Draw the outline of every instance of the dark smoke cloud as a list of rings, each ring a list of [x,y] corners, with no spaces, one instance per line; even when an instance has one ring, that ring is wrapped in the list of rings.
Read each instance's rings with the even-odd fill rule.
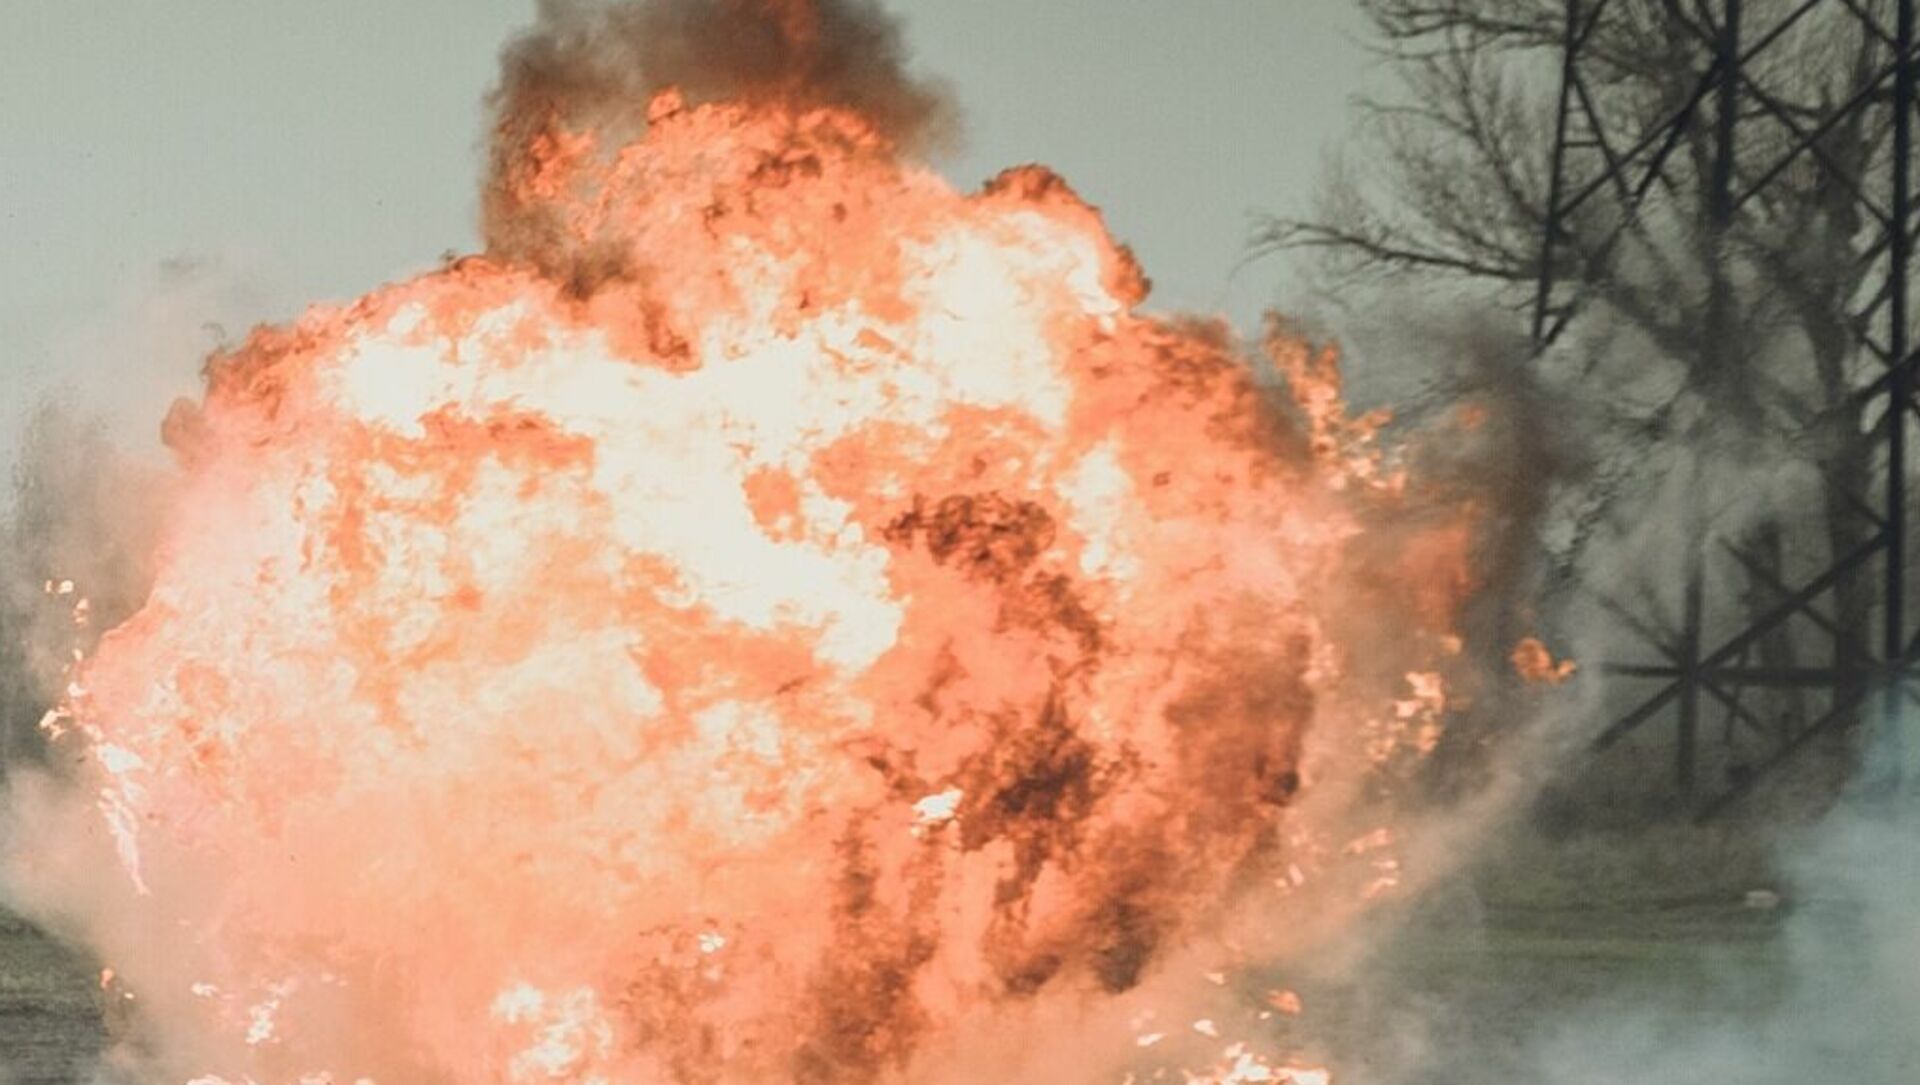
[[[495,116],[483,228],[490,250],[512,257],[522,248],[524,208],[503,195],[504,182],[541,134],[559,128],[601,132],[603,149],[640,133],[648,100],[663,88],[676,87],[693,103],[722,100],[850,109],[906,150],[946,144],[957,131],[957,113],[943,84],[907,72],[908,51],[899,24],[873,0],[647,0],[611,5],[590,0],[541,0],[537,22],[503,51],[501,82],[490,97]]]
[[[542,0],[538,23],[504,50],[502,83],[494,98],[503,122],[556,110],[563,116],[638,109],[655,90],[676,85],[694,100],[775,99],[796,104],[844,107],[859,113],[905,144],[945,132],[953,119],[945,88],[906,72],[907,50],[898,24],[872,0],[649,0],[609,6],[573,0]]]

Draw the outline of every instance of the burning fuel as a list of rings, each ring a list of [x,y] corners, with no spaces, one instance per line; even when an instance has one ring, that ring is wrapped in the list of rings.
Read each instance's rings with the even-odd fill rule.
[[[184,474],[146,605],[79,666],[56,722],[86,764],[80,781],[21,791],[10,877],[24,901],[86,937],[137,1001],[139,1058],[156,1080],[423,1083],[861,1082],[932,1077],[921,1056],[1053,1001],[1121,998],[1250,894],[1289,892],[1320,859],[1290,819],[1303,796],[1417,755],[1438,733],[1466,573],[1467,516],[1437,516],[1364,419],[1345,414],[1332,357],[1276,333],[1252,359],[1219,327],[1145,315],[1146,278],[1090,207],[1045,168],[1021,167],[963,194],[912,157],[938,99],[888,66],[897,49],[863,3],[659,3],[550,21],[511,53],[487,202],[489,251],[253,336],[208,364],[205,397],[166,419]],[[1315,1081],[1226,1037],[1206,1081]],[[1369,842],[1369,886],[1392,873]],[[1255,374],[1270,363],[1288,391],[1267,392]]]

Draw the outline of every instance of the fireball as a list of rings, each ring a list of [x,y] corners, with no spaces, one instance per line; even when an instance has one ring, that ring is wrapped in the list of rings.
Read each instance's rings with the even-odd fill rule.
[[[146,604],[77,669],[66,707],[91,760],[82,783],[22,796],[20,839],[75,841],[69,858],[15,852],[10,873],[28,899],[77,923],[140,999],[153,1066],[200,1081],[438,1083],[862,1082],[913,1077],[928,1040],[1049,997],[1099,1000],[1132,990],[1233,901],[1288,867],[1289,812],[1315,779],[1309,736],[1359,745],[1436,716],[1464,575],[1434,578],[1436,552],[1459,567],[1460,523],[1374,534],[1418,489],[1374,442],[1375,422],[1345,416],[1331,357],[1277,334],[1252,358],[1222,326],[1146,313],[1147,279],[1090,206],[1048,170],[1024,166],[962,193],[916,157],[919,116],[831,62],[862,4],[680,4],[637,8],[650,33],[703,8],[768,37],[779,63],[701,83],[551,86],[521,70],[503,89],[483,253],[254,335],[207,366],[205,395],[166,419],[182,473]],[[521,44],[523,59],[572,41],[552,29]]]

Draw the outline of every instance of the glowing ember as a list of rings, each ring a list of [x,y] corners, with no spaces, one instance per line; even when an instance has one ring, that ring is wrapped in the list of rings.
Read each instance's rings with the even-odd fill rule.
[[[1275,1085],[1331,1085],[1332,1077],[1325,1068],[1273,1064],[1241,1045],[1235,1045],[1226,1051],[1221,1065],[1211,1072],[1204,1074],[1185,1074],[1187,1085],[1252,1085],[1256,1083],[1271,1083]]]
[[[1363,743],[1386,733],[1433,737],[1462,575],[1434,579],[1436,554],[1460,568],[1461,522],[1397,523],[1387,544],[1368,525],[1405,516],[1411,483],[1371,445],[1379,421],[1346,419],[1331,358],[1277,336],[1268,347],[1292,400],[1266,396],[1222,329],[1143,316],[1144,279],[1092,210],[1045,169],[1019,168],[966,196],[902,154],[898,121],[841,98],[750,82],[733,99],[696,102],[672,90],[583,112],[568,101],[508,93],[489,209],[491,252],[273,329],[210,364],[205,399],[167,420],[187,475],[144,610],[104,640],[61,715],[92,741],[89,783],[23,795],[21,840],[72,842],[12,863],[28,898],[79,923],[143,1000],[159,1065],[178,1080],[581,1083],[861,1081],[912,1067],[925,1042],[1043,997],[1129,990],[1244,885],[1300,883],[1283,834],[1310,726]],[[863,8],[720,4],[780,22],[783,46],[806,56],[810,22]],[[1271,1067],[1238,1050],[1214,1081],[1310,1081],[1319,1072]],[[102,888],[99,815],[126,879]]]
[[[1536,637],[1528,637],[1521,640],[1513,649],[1511,660],[1517,674],[1527,681],[1549,685],[1557,685],[1566,681],[1575,673],[1577,665],[1571,660],[1556,660],[1546,645]]]
[[[1300,996],[1295,991],[1284,989],[1276,989],[1268,993],[1267,1002],[1273,1009],[1287,1016],[1297,1016],[1303,1011],[1304,1005]]]

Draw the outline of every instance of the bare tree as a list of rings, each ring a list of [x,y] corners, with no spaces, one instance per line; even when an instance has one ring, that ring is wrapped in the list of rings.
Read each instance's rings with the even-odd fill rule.
[[[1584,0],[1571,30],[1567,0],[1359,0],[1404,93],[1364,105],[1362,133],[1335,170],[1313,219],[1269,221],[1256,242],[1267,250],[1314,250],[1336,294],[1383,282],[1417,282],[1530,316],[1544,274],[1583,302],[1577,334],[1528,375],[1582,408],[1578,424],[1592,458],[1582,484],[1559,493],[1550,561],[1554,584],[1572,586],[1604,525],[1642,515],[1676,464],[1726,479],[1758,462],[1806,464],[1818,474],[1820,496],[1813,508],[1743,507],[1737,523],[1713,520],[1716,492],[1700,495],[1695,533],[1734,554],[1751,608],[1776,604],[1793,564],[1816,565],[1857,551],[1876,529],[1870,515],[1877,409],[1858,390],[1880,370],[1859,335],[1885,231],[1867,207],[1884,203],[1889,111],[1851,108],[1875,94],[1889,71],[1892,1]],[[1858,577],[1839,586],[1829,631],[1835,663],[1863,658],[1873,595]],[[1574,122],[1562,183],[1593,177],[1609,191],[1558,217],[1552,157],[1564,84]],[[1647,606],[1607,605],[1657,638],[1675,634],[1677,603],[1641,587]],[[1780,634],[1755,644],[1764,665],[1787,666],[1805,647]],[[1642,173],[1621,164],[1665,130],[1675,137]],[[1741,57],[1731,68],[1738,94],[1711,93],[1722,53]],[[1578,80],[1562,83],[1568,34],[1583,33]],[[1745,25],[1727,25],[1736,6]]]

